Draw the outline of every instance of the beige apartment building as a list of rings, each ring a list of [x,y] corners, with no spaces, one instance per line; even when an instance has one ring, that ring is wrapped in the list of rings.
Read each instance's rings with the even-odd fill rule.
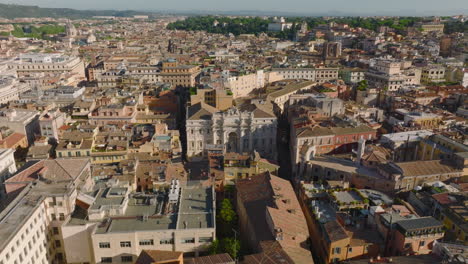
[[[147,57],[143,55],[131,54],[118,54],[120,55],[115,55],[110,57],[103,62],[103,67],[104,71],[107,71],[114,70],[120,65],[124,62],[126,64],[139,65],[144,64],[148,62],[148,58]]]
[[[134,263],[142,250],[161,250],[185,252],[186,256],[195,255],[206,250],[208,245],[215,239],[215,203],[214,188],[195,183],[185,186],[180,185],[179,181],[173,180],[166,197],[164,193],[154,194],[143,194],[131,193],[131,188],[121,184],[112,185],[90,193],[82,194],[77,198],[77,211],[61,229],[64,239],[64,246],[68,263]]]
[[[251,92],[256,89],[263,88],[265,82],[265,78],[263,70],[256,71],[258,72],[243,75],[233,76],[226,76],[224,84],[226,88],[230,89],[233,95],[234,99],[241,97],[247,96]]]
[[[187,65],[179,65],[176,60],[169,60],[162,63],[162,69],[160,73],[160,79],[162,82],[169,83],[175,86],[194,87],[196,83],[195,81],[200,72],[199,66]]]
[[[429,66],[423,69],[422,71],[421,78],[421,82],[426,83],[433,83],[444,82],[445,80],[445,67],[441,66],[437,66],[435,65],[433,66]]]
[[[136,103],[128,103],[126,104],[111,104],[99,107],[88,115],[89,123],[93,125],[104,125],[112,123],[113,124],[127,124],[134,123],[137,114]]]
[[[274,81],[286,80],[293,79],[300,79],[314,81],[318,83],[322,83],[327,82],[338,79],[339,73],[339,68],[318,67],[320,68],[275,68],[269,73],[267,78],[270,83]]]
[[[15,70],[17,73],[18,77],[26,77],[32,75],[36,73],[50,73],[54,74],[59,73],[70,73],[75,74],[79,78],[85,79],[85,69],[83,61],[79,57],[69,56],[53,53],[55,54],[23,54],[19,56],[16,60],[9,64],[9,68]]]

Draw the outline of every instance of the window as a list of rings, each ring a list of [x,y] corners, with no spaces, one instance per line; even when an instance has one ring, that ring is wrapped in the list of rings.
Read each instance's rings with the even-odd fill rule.
[[[199,240],[200,243],[212,242],[212,237],[200,237]]]
[[[348,250],[348,252],[352,252],[353,250],[351,246]]]
[[[341,248],[340,247],[336,247],[334,250],[335,255],[336,254],[340,254],[341,252]]]
[[[112,263],[112,258],[110,257],[102,257],[101,259],[101,263]]]
[[[425,246],[425,241],[420,241],[419,246]]]
[[[59,215],[59,219],[60,221],[64,221],[65,220],[65,216],[64,213],[60,213]]]
[[[55,240],[55,246],[59,248],[61,247],[61,243],[60,240]]]
[[[141,240],[139,241],[139,245],[154,245],[154,240],[152,239],[144,239],[146,240]]]
[[[182,244],[193,243],[195,243],[195,238],[182,238],[181,241]]]
[[[110,248],[110,243],[108,242],[100,242],[99,244],[99,248]]]
[[[121,262],[133,262],[133,257],[131,256],[121,256]]]
[[[121,241],[120,244],[121,247],[131,247],[131,242],[129,241]]]
[[[59,229],[57,227],[53,227],[53,231],[54,235],[58,235],[59,233]]]
[[[168,239],[162,239],[160,240],[160,244],[173,244],[174,242],[172,238]]]
[[[407,243],[403,246],[407,249],[411,247],[411,243]]]

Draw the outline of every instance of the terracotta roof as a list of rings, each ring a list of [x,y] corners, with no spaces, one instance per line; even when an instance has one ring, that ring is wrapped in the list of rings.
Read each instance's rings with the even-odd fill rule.
[[[151,250],[142,250],[136,261],[136,264],[151,264],[154,262],[162,262],[177,261],[183,254],[183,252],[173,251]]]
[[[428,175],[443,174],[457,172],[458,170],[454,167],[449,164],[443,163],[443,160],[431,160],[429,161],[422,161],[404,162],[395,164],[402,170],[403,176],[408,177]]]
[[[295,263],[281,247],[281,245],[276,241],[262,241],[261,244],[262,251],[261,253],[244,256],[244,260],[240,263],[245,264],[293,264]]]
[[[184,264],[234,264],[235,262],[228,253],[224,253],[223,254],[219,254],[207,256],[192,258],[186,259],[184,260]]]
[[[349,237],[347,234],[345,229],[335,220],[336,221],[330,221],[324,224],[323,226],[328,236],[328,238],[332,241],[330,242],[337,241],[349,238]]]
[[[2,140],[0,140],[0,145],[3,145],[4,148],[11,148],[15,146],[18,142],[22,140],[26,137],[24,134],[18,133],[14,133]]]
[[[217,109],[211,106],[201,102],[196,104],[189,107],[188,112],[188,119],[191,120],[207,119],[211,119],[212,115],[218,111]]]
[[[250,222],[256,232],[257,241],[274,241],[275,238],[268,226],[265,211],[267,211],[275,228],[281,230],[282,235],[282,239],[278,240],[281,247],[295,263],[313,263],[311,252],[302,246],[307,241],[309,233],[306,221],[303,213],[290,182],[267,172],[254,176],[249,179],[238,180],[235,187],[246,210]]]
[[[34,181],[38,179],[40,174],[43,178],[54,181],[67,181],[74,180],[79,177],[85,166],[89,163],[89,159],[59,159],[55,160],[42,160],[38,162],[34,163],[23,170],[14,175],[5,181],[5,186],[7,190],[7,193],[11,192],[19,188],[22,188],[26,186],[28,182]]]
[[[451,199],[449,193],[438,193],[440,194],[436,194],[432,195],[432,198],[436,200],[439,204],[444,205],[454,203],[458,202],[457,201],[456,199]]]
[[[385,154],[379,151],[373,151],[369,153],[367,153],[365,154],[362,159],[368,161],[378,162],[382,163],[387,161]]]

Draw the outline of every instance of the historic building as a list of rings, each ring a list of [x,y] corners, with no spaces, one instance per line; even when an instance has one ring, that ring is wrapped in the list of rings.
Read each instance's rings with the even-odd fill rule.
[[[246,152],[258,151],[263,157],[276,158],[276,144],[277,118],[273,113],[271,104],[263,101],[259,101],[237,107],[232,107],[225,111],[220,111],[213,107],[203,103],[199,103],[195,104],[188,109],[188,116],[186,125],[187,135],[187,156],[190,158],[201,158],[207,156],[207,151],[211,149],[222,149],[224,153],[229,152],[243,153]]]

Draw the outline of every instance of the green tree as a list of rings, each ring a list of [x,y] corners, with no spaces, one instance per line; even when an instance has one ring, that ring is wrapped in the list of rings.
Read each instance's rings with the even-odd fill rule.
[[[233,238],[227,238],[223,239],[223,246],[224,252],[228,253],[232,258],[237,259],[239,256],[239,252],[241,248],[240,241]]]
[[[222,246],[219,240],[214,240],[210,245],[208,249],[209,254],[212,255],[218,254],[223,252]]]
[[[233,209],[233,207],[231,201],[228,199],[223,199],[221,206],[220,213],[220,218],[221,218],[223,222],[231,224],[235,219],[236,217],[236,213]]]
[[[357,88],[357,90],[361,91],[365,91],[368,87],[368,83],[367,80],[363,80],[359,82]]]

